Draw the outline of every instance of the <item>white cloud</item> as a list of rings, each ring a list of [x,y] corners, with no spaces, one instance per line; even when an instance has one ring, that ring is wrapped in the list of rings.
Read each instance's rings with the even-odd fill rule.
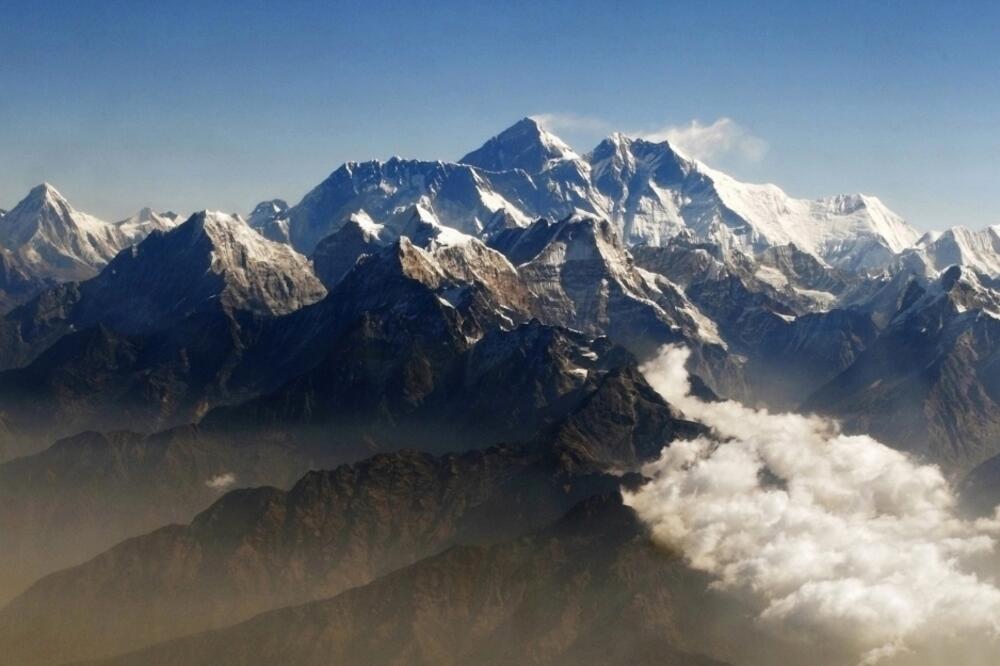
[[[701,161],[709,161],[724,156],[733,155],[751,162],[758,162],[763,159],[768,149],[767,141],[754,135],[731,119],[723,116],[707,126],[695,119],[684,125],[669,126],[641,134],[642,137],[652,141],[667,141],[674,147],[688,156]]]
[[[867,436],[846,436],[828,419],[750,409],[732,401],[707,403],[688,395],[685,349],[666,348],[642,369],[652,386],[684,414],[712,428],[712,435],[673,443],[644,472],[652,481],[625,497],[662,545],[681,552],[693,568],[712,574],[716,587],[744,595],[760,609],[756,623],[784,639],[805,641],[816,650],[816,663],[841,663],[820,654],[825,649],[863,664],[937,664],[944,657],[963,666],[994,663],[1000,632],[1000,588],[972,570],[991,554],[1000,519],[971,521],[958,517],[955,496],[937,467],[920,464]]]
[[[207,480],[204,484],[208,487],[220,491],[225,490],[234,485],[236,481],[236,477],[234,473],[229,472],[217,475]]]
[[[529,116],[551,132],[565,131],[586,132],[604,132],[609,130],[610,124],[599,118],[571,113],[542,113]]]

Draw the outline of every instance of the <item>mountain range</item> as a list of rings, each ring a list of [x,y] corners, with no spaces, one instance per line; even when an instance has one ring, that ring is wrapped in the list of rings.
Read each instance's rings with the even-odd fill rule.
[[[773,411],[794,410],[832,417],[846,434],[868,434],[920,461],[936,464],[961,490],[967,511],[985,513],[1000,501],[1000,227],[920,234],[873,196],[849,193],[815,200],[795,199],[776,186],[741,183],[663,143],[616,134],[582,154],[527,117],[454,162],[392,159],[342,164],[295,205],[269,198],[247,216],[204,210],[186,217],[147,209],[113,224],[75,210],[50,184],[38,186],[0,219],[0,605],[0,655],[16,664],[493,663],[613,663],[724,664],[809,663],[809,650],[745,622],[752,610],[707,588],[707,578],[677,554],[661,551],[619,493],[642,486],[648,466],[670,442],[706,436],[710,430],[653,390],[643,370],[666,344],[686,347],[693,393],[706,402],[730,399]]]

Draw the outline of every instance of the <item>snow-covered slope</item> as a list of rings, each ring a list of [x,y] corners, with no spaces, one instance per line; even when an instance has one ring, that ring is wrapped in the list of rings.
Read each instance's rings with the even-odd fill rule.
[[[238,216],[212,211],[205,211],[192,216],[183,226],[191,229],[178,228],[176,242],[209,240],[210,246],[210,272],[222,277],[226,286],[220,298],[231,306],[273,314],[283,314],[297,309],[322,297],[326,291],[314,275],[307,259],[285,244],[265,239]]]
[[[696,238],[754,253],[773,246],[792,244],[830,264],[855,270],[884,266],[893,255],[916,242],[917,233],[876,198],[863,195],[843,195],[817,200],[795,199],[773,184],[746,184],[681,154],[665,142],[655,143],[614,134],[588,155],[594,184],[605,198],[607,211],[629,244],[660,245],[686,227]]]
[[[565,160],[576,160],[580,157],[563,141],[543,128],[538,122],[530,118],[525,118],[486,142],[483,146],[459,159],[460,163],[474,166],[487,171],[502,171],[520,168],[530,174],[538,173],[552,166],[554,162]]]
[[[279,242],[289,243],[289,225],[287,213],[289,206],[283,199],[274,199],[259,203],[253,210],[247,220],[248,224],[268,239]]]
[[[376,224],[385,224],[401,211],[418,204],[443,225],[467,234],[488,237],[499,229],[527,225],[537,218],[561,219],[576,214],[609,219],[626,245],[661,245],[686,228],[696,239],[708,240],[752,254],[772,246],[792,244],[827,264],[855,271],[885,267],[894,255],[917,241],[918,234],[876,198],[863,195],[843,195],[817,200],[794,199],[776,186],[743,183],[677,152],[666,142],[656,143],[615,134],[582,157],[532,119],[525,118],[454,163],[404,160],[344,164],[288,212],[288,237],[297,250],[310,254],[320,239],[339,229],[353,213],[364,210]]]
[[[147,207],[142,209],[134,215],[124,220],[118,221],[115,225],[125,238],[128,244],[133,245],[141,241],[154,231],[167,231],[184,222],[183,216],[173,212],[158,213]]]
[[[33,188],[26,197],[0,221],[0,245],[14,253],[30,271],[59,281],[85,278],[93,275],[122,249],[130,244],[125,234],[117,226],[75,210],[56,189],[47,183]]]
[[[346,163],[306,195],[300,203],[289,210],[289,237],[294,247],[304,253],[310,254],[320,240],[341,227],[353,213],[363,209],[376,223],[384,223],[401,210],[419,203],[443,224],[465,233],[478,234],[503,210],[513,214],[520,224],[527,224],[537,211],[538,187],[525,172],[517,170],[493,173],[485,172],[470,166],[451,163],[404,160],[395,157],[385,162]]]
[[[155,231],[142,242],[119,254],[97,277],[82,284],[79,289],[83,295],[77,316],[81,322],[102,321],[125,331],[148,330],[166,322],[174,322],[194,312],[223,309],[247,311],[271,315],[288,313],[323,297],[326,291],[314,274],[308,260],[287,245],[265,239],[238,216],[203,210],[193,215],[182,224],[166,232]]]
[[[979,230],[972,230],[959,225],[942,232],[926,233],[915,246],[904,251],[896,261],[898,267],[906,267],[929,276],[933,276],[953,265],[966,266],[993,277],[1000,277],[1000,224]]]
[[[759,185],[742,183],[718,171],[696,162],[696,169],[710,179],[723,205],[748,224],[750,232],[740,245],[749,249],[758,250],[771,246],[791,243],[833,265],[853,270],[873,269],[886,265],[894,255],[916,242],[918,233],[877,198],[860,194],[835,196],[816,200],[794,199],[775,185]]]

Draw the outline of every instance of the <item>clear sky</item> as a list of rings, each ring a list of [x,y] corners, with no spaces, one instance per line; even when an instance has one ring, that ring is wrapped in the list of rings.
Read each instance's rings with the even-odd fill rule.
[[[569,144],[584,152],[611,131],[676,137],[711,164],[745,180],[775,182],[797,197],[859,191],[877,195],[920,228],[1000,223],[1000,7],[988,2],[753,2],[354,2],[136,2],[0,0],[0,207],[12,207],[35,183],[50,181],[78,208],[114,220],[145,206],[186,211],[208,207],[246,213],[258,200],[281,196],[293,203],[343,161],[398,156],[453,160],[525,115],[542,115]]]

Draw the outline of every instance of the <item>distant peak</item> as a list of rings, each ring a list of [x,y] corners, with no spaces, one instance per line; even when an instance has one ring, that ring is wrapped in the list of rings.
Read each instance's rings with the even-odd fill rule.
[[[167,236],[190,241],[201,238],[207,239],[214,247],[232,247],[255,248],[260,252],[270,253],[276,248],[282,248],[291,251],[290,247],[266,238],[253,228],[239,215],[218,211],[204,210],[195,213],[185,222],[167,232]]]
[[[209,210],[202,210],[192,214],[190,218],[179,228],[188,227],[200,233],[204,233],[211,236],[221,231],[227,233],[235,227],[245,224],[240,217],[219,211]]]
[[[626,145],[631,144],[633,140],[629,137],[621,132],[614,132],[607,138],[610,142],[616,145]]]
[[[59,201],[65,201],[65,199],[54,186],[47,182],[43,182],[30,190],[27,199],[34,200],[41,200],[45,199]]]
[[[535,118],[530,116],[527,116],[518,121],[507,130],[508,131],[516,129],[533,129],[539,132],[546,131],[540,121]]]
[[[289,207],[286,201],[277,198],[272,200],[262,201],[256,205],[251,215],[268,214],[282,212],[286,211]]]
[[[552,162],[565,159],[575,159],[579,156],[562,140],[547,130],[534,118],[525,117],[490,139],[479,148],[463,157],[458,161],[489,171],[500,171],[520,169],[530,173],[537,173],[548,167]]]

